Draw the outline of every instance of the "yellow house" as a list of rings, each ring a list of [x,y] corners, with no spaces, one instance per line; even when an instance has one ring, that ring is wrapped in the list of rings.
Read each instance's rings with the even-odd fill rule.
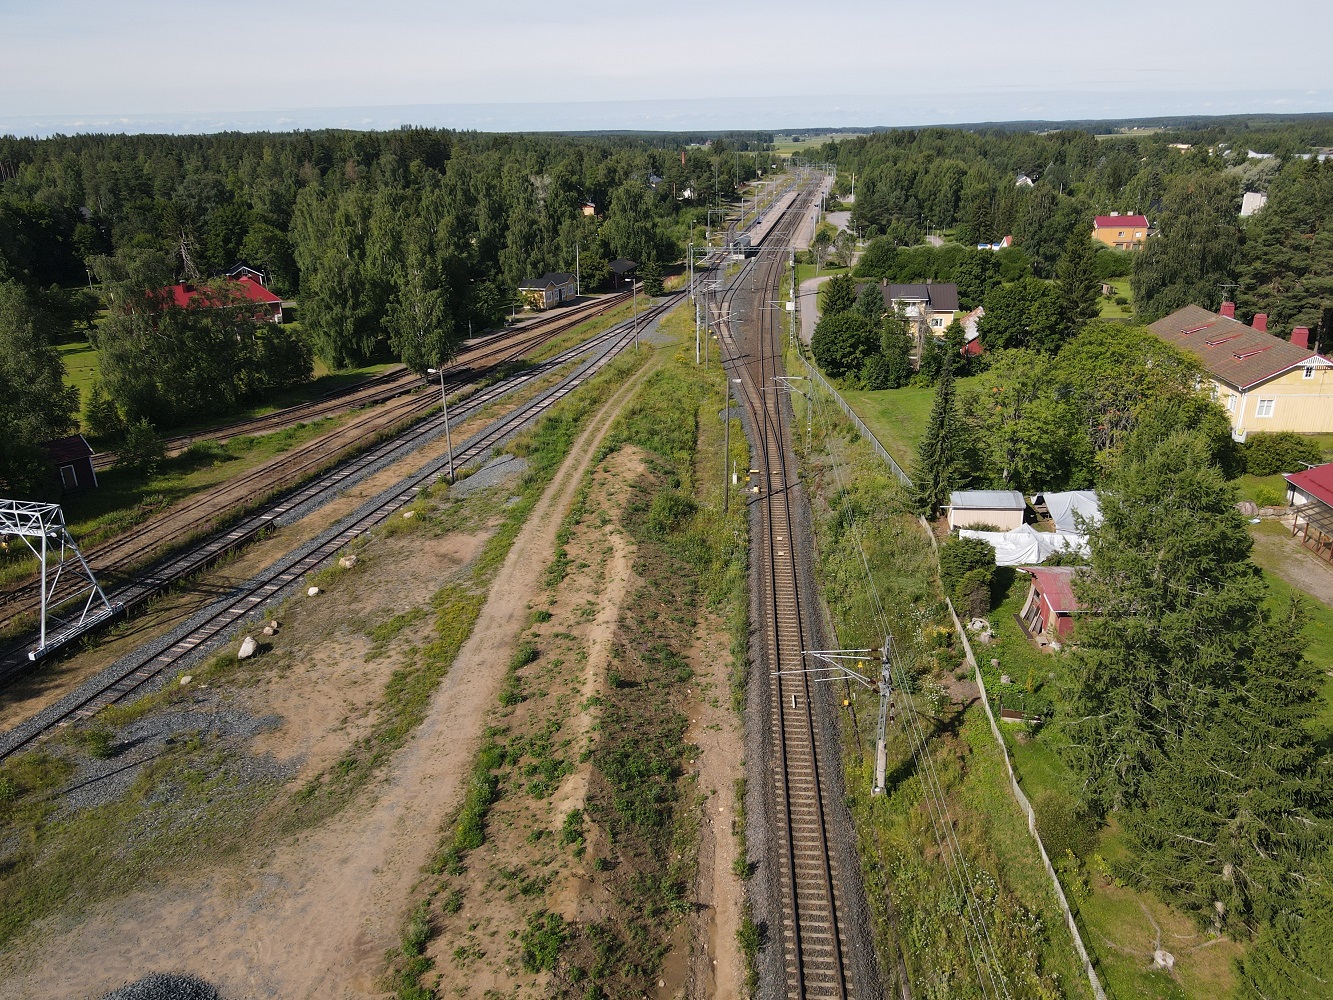
[[[518,287],[519,296],[526,307],[538,310],[547,309],[571,301],[578,296],[576,275],[560,272],[549,272],[538,278],[525,280]]]
[[[1092,237],[1107,246],[1119,250],[1132,250],[1141,248],[1149,230],[1147,218],[1141,215],[1121,215],[1117,213],[1107,216],[1095,216]]]
[[[1333,362],[1310,349],[1308,328],[1296,327],[1290,341],[1267,333],[1267,314],[1257,314],[1251,327],[1234,318],[1234,303],[1224,303],[1221,315],[1193,305],[1183,308],[1149,326],[1154,335],[1198,358],[1211,379],[1214,396],[1227,410],[1236,440],[1244,441],[1250,431],[1313,433],[1333,433]]]

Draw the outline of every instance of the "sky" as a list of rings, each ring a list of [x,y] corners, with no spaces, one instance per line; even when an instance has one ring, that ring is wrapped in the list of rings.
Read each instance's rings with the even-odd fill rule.
[[[47,134],[53,131],[213,131],[224,128],[391,127],[405,123],[479,129],[763,129],[1248,112],[1333,111],[1333,78],[1319,50],[1333,34],[1333,4],[1325,0],[1273,0],[1263,5],[1235,0],[1120,0],[1113,5],[1077,0],[914,0],[844,0],[834,6],[788,0],[685,0],[649,5],[581,1],[277,0],[267,5],[222,4],[208,0],[0,0],[0,133]]]

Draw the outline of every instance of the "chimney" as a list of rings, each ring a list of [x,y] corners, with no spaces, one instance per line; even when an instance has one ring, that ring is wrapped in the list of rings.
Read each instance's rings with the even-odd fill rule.
[[[1253,319],[1252,328],[1259,332],[1267,332],[1268,322],[1268,317],[1267,313],[1256,313]]]
[[[1297,327],[1292,330],[1291,342],[1296,346],[1306,350],[1309,350],[1309,329],[1306,327]]]
[[[1224,317],[1234,319],[1235,317],[1235,303],[1232,301],[1226,301],[1221,304],[1220,315]]]

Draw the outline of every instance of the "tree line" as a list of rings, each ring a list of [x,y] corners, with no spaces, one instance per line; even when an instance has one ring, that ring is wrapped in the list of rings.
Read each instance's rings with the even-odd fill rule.
[[[109,435],[145,422],[160,427],[222,413],[309,378],[314,356],[333,369],[395,358],[420,371],[450,357],[464,337],[504,321],[521,280],[552,270],[579,271],[585,291],[605,283],[613,257],[634,259],[651,275],[679,257],[693,221],[702,224],[703,210],[771,166],[764,136],[742,135],[687,144],[671,136],[597,137],[494,135],[407,128],[390,132],[333,131],[192,136],[77,136],[35,140],[0,137],[0,279],[9,307],[0,321],[7,407],[0,477],[14,490],[33,490],[40,478],[39,442],[77,428],[80,405],[92,430]],[[219,276],[240,261],[265,273],[271,292],[299,300],[296,325],[262,323]],[[60,385],[56,342],[85,331],[99,352],[102,378],[83,401]],[[212,307],[184,308],[161,290],[183,279]]]

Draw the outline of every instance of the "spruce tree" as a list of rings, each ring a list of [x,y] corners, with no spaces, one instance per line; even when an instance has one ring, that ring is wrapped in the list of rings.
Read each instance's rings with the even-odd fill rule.
[[[1153,774],[1200,719],[1215,718],[1223,695],[1241,683],[1252,632],[1259,624],[1264,584],[1249,557],[1251,542],[1232,487],[1212,462],[1209,440],[1194,431],[1176,431],[1164,439],[1132,434],[1122,459],[1100,489],[1102,522],[1091,534],[1091,571],[1075,583],[1076,592],[1089,613],[1080,617],[1074,661],[1077,686],[1071,707],[1071,762],[1081,774],[1088,804],[1094,812],[1143,805],[1151,791]]]
[[[1083,229],[1076,227],[1069,238],[1056,267],[1056,281],[1059,289],[1062,319],[1068,328],[1067,334],[1075,333],[1100,314],[1099,299],[1101,283],[1096,271],[1097,246]]]
[[[945,365],[940,375],[926,433],[919,448],[917,461],[912,473],[915,504],[918,512],[933,518],[947,502],[951,491],[962,483],[963,473],[961,457],[960,425],[955,398],[953,374],[949,366]]]

